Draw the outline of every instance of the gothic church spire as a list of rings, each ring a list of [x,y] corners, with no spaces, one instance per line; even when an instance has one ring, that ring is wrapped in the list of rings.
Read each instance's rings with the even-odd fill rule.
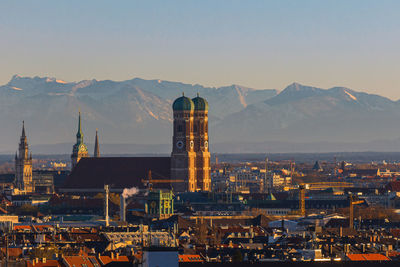
[[[22,129],[22,133],[21,137],[24,137],[25,139],[26,135],[25,133],[24,120],[23,122]]]
[[[95,143],[94,152],[94,157],[100,157],[99,143],[98,138],[98,129],[96,129]]]
[[[29,151],[27,137],[25,132],[24,121],[23,122],[22,129],[22,133],[20,139],[19,147],[18,152],[15,156],[15,184],[18,189],[27,193],[34,192],[34,187],[32,181],[32,154],[29,155]]]
[[[83,135],[84,137],[82,130],[81,116],[81,112],[79,111],[78,127],[78,130],[76,135],[77,139],[77,144],[79,144],[83,143]]]

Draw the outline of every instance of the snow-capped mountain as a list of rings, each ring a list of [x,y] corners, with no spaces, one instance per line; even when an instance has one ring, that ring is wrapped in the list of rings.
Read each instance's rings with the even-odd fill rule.
[[[276,90],[257,90],[235,85],[218,88],[210,88],[199,85],[194,85],[157,80],[145,80],[137,78],[121,82],[107,80],[103,81],[87,80],[76,82],[66,82],[55,78],[25,77],[16,75],[5,85],[0,87],[0,121],[3,126],[0,144],[0,151],[10,151],[16,148],[22,120],[25,120],[29,140],[30,144],[49,144],[69,142],[74,142],[75,136],[78,110],[82,110],[84,132],[86,142],[90,143],[94,137],[95,129],[99,129],[100,139],[104,143],[170,144],[172,129],[172,102],[184,92],[186,96],[193,97],[198,93],[209,101],[212,110],[210,114],[210,123],[216,123],[228,115],[239,111],[251,104],[268,99],[277,94]]]
[[[264,101],[251,105],[236,113],[226,116],[219,126],[215,136],[230,136],[224,141],[250,140],[254,142],[262,142],[267,140],[314,143],[319,142],[341,142],[345,143],[358,142],[368,142],[373,140],[398,139],[400,128],[397,123],[400,119],[400,104],[384,97],[354,91],[348,88],[336,87],[327,90],[293,83],[277,95]]]
[[[271,143],[277,153],[277,144],[303,143],[308,145],[329,143],[348,144],[360,142],[365,145],[365,150],[369,149],[367,143],[376,140],[397,140],[400,136],[400,103],[381,96],[364,93],[341,87],[324,89],[293,83],[279,93],[274,89],[257,90],[236,85],[217,88],[158,80],[145,80],[137,78],[124,81],[98,80],[86,80],[78,82],[69,82],[47,77],[23,77],[16,75],[6,85],[0,86],[0,121],[2,126],[0,144],[0,152],[10,152],[17,148],[21,127],[21,121],[25,120],[29,143],[35,145],[44,144],[73,143],[75,139],[78,110],[82,111],[85,142],[93,143],[95,128],[99,129],[100,141],[104,144],[133,144],[164,145],[170,144],[172,133],[172,101],[184,92],[186,96],[193,97],[198,93],[208,100],[210,107],[209,116],[211,144],[216,144],[215,148],[222,147],[225,152],[253,152],[255,147],[258,153],[262,147],[267,153]],[[305,146],[297,145],[292,150]],[[141,147],[140,154],[147,149]],[[285,151],[290,151],[286,145]],[[313,151],[308,146],[307,151]]]

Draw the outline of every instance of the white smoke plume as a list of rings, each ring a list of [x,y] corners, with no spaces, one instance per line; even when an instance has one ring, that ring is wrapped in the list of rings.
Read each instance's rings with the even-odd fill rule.
[[[126,188],[124,189],[122,195],[124,199],[125,197],[125,199],[129,197],[139,193],[139,189],[135,187],[131,187],[133,188]]]

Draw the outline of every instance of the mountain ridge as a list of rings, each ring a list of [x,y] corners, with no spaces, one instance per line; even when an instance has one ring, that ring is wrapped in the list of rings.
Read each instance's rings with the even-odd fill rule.
[[[78,109],[82,110],[85,139],[89,144],[94,137],[95,129],[99,128],[100,139],[107,143],[169,144],[172,134],[172,101],[184,92],[188,96],[194,96],[198,93],[208,100],[210,107],[209,118],[211,143],[230,143],[233,147],[252,142],[297,142],[301,143],[336,142],[340,143],[363,142],[367,144],[372,140],[380,139],[391,140],[398,138],[400,127],[395,123],[400,117],[400,101],[394,101],[382,96],[364,93],[343,87],[334,87],[327,89],[293,83],[279,92],[275,89],[255,89],[235,84],[216,88],[155,79],[151,80],[136,78],[122,81],[102,80],[86,80],[70,82],[50,77],[24,77],[15,74],[6,85],[0,86],[0,124],[4,125],[0,142],[0,151],[9,151],[17,147],[21,121],[25,119],[29,143],[36,144],[44,143],[53,144],[74,141],[77,113]]]

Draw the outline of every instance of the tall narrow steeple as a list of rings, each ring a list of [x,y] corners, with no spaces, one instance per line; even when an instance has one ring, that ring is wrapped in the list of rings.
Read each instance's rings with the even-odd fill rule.
[[[25,137],[24,138],[26,137],[25,131],[24,122],[23,120],[22,133],[21,137]]]
[[[76,135],[77,139],[77,144],[79,144],[83,143],[83,135],[84,137],[82,130],[81,116],[81,112],[79,111],[78,127],[78,130]]]
[[[24,121],[23,122],[22,129],[22,133],[20,138],[19,149],[19,158],[22,158],[27,159],[28,157],[28,152],[29,152],[28,148],[28,144],[27,137],[25,132]]]
[[[32,153],[29,157],[29,151],[27,137],[25,132],[24,121],[23,122],[22,129],[22,133],[20,139],[19,147],[18,152],[15,156],[15,184],[18,189],[27,193],[30,193],[34,191],[32,180]]]
[[[98,138],[98,129],[96,129],[95,143],[94,150],[94,157],[100,157],[99,143]]]
[[[78,126],[78,130],[76,136],[77,140],[73,147],[73,151],[71,157],[71,162],[72,170],[80,160],[80,159],[84,157],[88,157],[88,151],[86,146],[83,141],[83,133],[82,129],[81,114],[79,110]]]

